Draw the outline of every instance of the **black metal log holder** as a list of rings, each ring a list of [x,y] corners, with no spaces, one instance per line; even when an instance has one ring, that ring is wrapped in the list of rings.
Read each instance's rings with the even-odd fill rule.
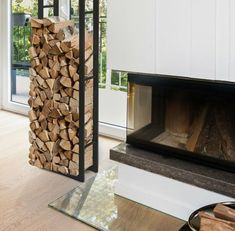
[[[98,61],[99,57],[99,0],[93,0],[93,10],[86,12],[85,9],[85,0],[79,0],[79,64],[78,75],[79,73],[79,100],[78,98],[79,106],[79,129],[78,133],[79,139],[79,176],[63,175],[82,182],[86,181],[85,180],[85,147],[86,149],[85,140],[85,86],[87,80],[93,79],[93,139],[91,144],[88,145],[93,145],[93,165],[88,169],[94,172],[98,172],[98,161],[99,163],[98,153],[98,97],[99,65]],[[93,76],[85,76],[85,18],[86,14],[93,14]],[[54,0],[54,5],[44,5],[44,0],[38,0],[38,18],[42,19],[44,16],[44,8],[53,8],[54,16],[59,16],[59,0]],[[64,174],[58,173],[56,173],[62,175]]]

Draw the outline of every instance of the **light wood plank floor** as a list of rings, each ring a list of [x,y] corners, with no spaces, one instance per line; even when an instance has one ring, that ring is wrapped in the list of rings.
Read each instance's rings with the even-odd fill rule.
[[[48,207],[48,203],[54,200],[80,184],[77,181],[33,167],[28,164],[28,159],[27,155],[29,146],[28,141],[28,120],[26,117],[4,111],[0,111],[0,231],[76,231],[88,231],[95,230],[88,226],[62,214]],[[155,231],[175,231],[181,226],[183,222],[152,210],[145,209],[144,217],[143,221],[147,223],[142,225],[141,231],[149,231],[149,220],[152,225],[153,219],[157,222]],[[101,160],[108,159],[110,148],[118,144],[118,141],[100,137],[100,153],[102,153]],[[131,207],[126,210],[138,212],[138,208]],[[124,229],[129,231],[131,229]]]

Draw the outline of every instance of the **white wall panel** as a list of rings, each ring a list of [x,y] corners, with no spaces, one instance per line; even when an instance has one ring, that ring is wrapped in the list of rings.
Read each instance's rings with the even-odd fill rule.
[[[107,64],[109,69],[141,72],[154,73],[155,69],[155,0],[108,0],[108,30],[107,35],[108,43],[107,47],[108,55],[108,62]]]
[[[205,79],[229,81],[235,82],[235,1],[231,0],[125,0],[108,0],[108,68],[112,69],[139,72],[184,76]]]
[[[229,78],[229,64],[230,44],[230,37],[229,39],[230,31],[230,0],[216,0],[216,80],[228,80]]]
[[[175,75],[189,76],[190,72],[190,34],[191,30],[190,19],[190,10],[191,4],[189,0],[157,0],[156,9],[156,73]]]
[[[229,71],[229,80],[235,82],[235,1],[231,0],[230,5],[230,25],[229,23],[230,29],[230,37],[229,41],[230,47],[230,54]]]
[[[206,79],[215,79],[216,63],[215,64],[216,56],[215,58],[216,52],[216,0],[192,0],[192,16],[191,28],[192,32],[191,36],[191,76]]]

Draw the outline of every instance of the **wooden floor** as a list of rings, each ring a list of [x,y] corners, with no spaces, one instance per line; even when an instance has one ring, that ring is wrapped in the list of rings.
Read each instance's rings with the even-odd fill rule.
[[[36,168],[29,165],[27,155],[29,146],[28,141],[28,119],[22,116],[2,111],[0,111],[0,231],[78,231],[86,231],[95,230],[88,226],[62,214],[48,207],[48,203],[52,201],[79,185],[79,183],[71,179]],[[140,229],[136,229],[132,231],[148,231],[151,224],[151,230],[162,231],[176,231],[184,222],[155,211],[149,209],[145,209],[143,219],[143,223]],[[118,144],[118,141],[111,140],[106,138],[100,138],[100,147],[101,159],[104,160],[108,158],[110,148]],[[138,208],[130,207],[128,210],[138,212]]]

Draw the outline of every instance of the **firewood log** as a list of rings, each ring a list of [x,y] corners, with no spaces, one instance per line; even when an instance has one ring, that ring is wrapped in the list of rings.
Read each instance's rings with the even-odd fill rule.
[[[64,150],[69,151],[71,150],[71,145],[70,141],[64,140],[62,139],[60,143],[60,147]]]
[[[64,77],[61,77],[60,82],[63,86],[68,87],[72,87],[72,82],[70,78],[66,77],[62,76]]]
[[[77,144],[75,144],[72,151],[73,151],[73,152],[78,154],[79,152],[79,145]]]
[[[73,154],[72,161],[76,163],[79,163],[79,155],[77,154]]]
[[[43,168],[43,166],[39,159],[38,159],[34,162],[34,166],[38,167],[39,168]]]
[[[64,166],[60,166],[58,169],[59,172],[66,175],[69,174],[68,168]]]
[[[52,23],[48,28],[48,30],[56,34],[57,33],[62,29],[69,26],[73,26],[75,24],[71,21],[62,21],[60,17],[60,20],[59,18],[52,20],[52,18],[50,18],[50,19]]]
[[[37,120],[37,117],[34,110],[30,110],[28,113],[30,121],[33,122],[33,121]]]
[[[36,49],[34,47],[30,47],[29,50],[29,55],[31,60],[37,57]]]
[[[43,20],[34,18],[31,18],[31,22],[30,20],[31,24],[31,27],[34,28],[41,28],[43,24]]]
[[[44,130],[38,135],[41,140],[45,142],[46,142],[50,140],[48,133],[48,131]]]
[[[72,159],[72,151],[65,151],[64,154],[67,159],[70,160]]]
[[[45,143],[50,153],[52,153],[55,142],[47,142]]]
[[[34,34],[32,37],[31,43],[34,45],[39,45],[40,41],[40,37],[39,36]]]
[[[60,133],[60,137],[64,140],[69,141],[69,138],[68,134],[67,129],[63,129],[65,130],[61,130]]]
[[[222,219],[229,221],[231,221],[235,222],[235,210],[226,206],[222,204],[218,204],[214,209],[213,211],[216,217]]]
[[[234,231],[235,227],[235,223],[233,222],[228,221],[216,218],[212,216],[211,216],[204,212],[200,212],[199,214],[200,220],[200,231]]]

